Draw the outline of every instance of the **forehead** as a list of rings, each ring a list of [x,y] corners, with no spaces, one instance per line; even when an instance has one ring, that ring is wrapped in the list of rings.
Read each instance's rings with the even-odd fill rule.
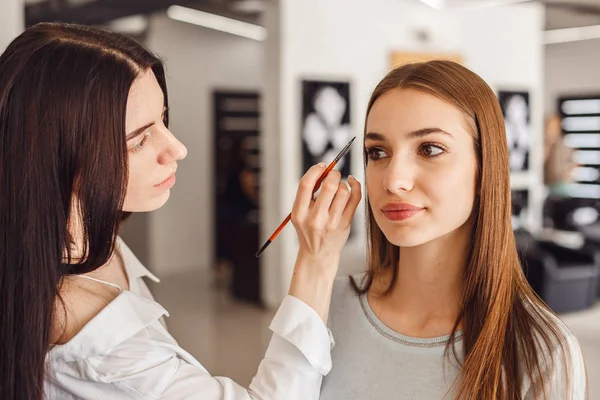
[[[460,109],[452,104],[431,94],[412,89],[393,89],[380,96],[372,106],[366,121],[367,132],[373,132],[385,135],[403,134],[426,128],[438,128],[450,132],[455,136],[463,134],[470,136],[466,117]]]
[[[148,70],[140,74],[133,84],[129,92],[127,103],[126,128],[127,133],[148,123],[156,120],[158,114],[162,112],[164,101],[163,93],[152,70]]]

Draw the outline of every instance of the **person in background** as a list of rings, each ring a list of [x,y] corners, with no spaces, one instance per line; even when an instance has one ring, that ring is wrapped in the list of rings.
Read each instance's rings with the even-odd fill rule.
[[[564,137],[562,133],[561,120],[558,115],[552,115],[547,119],[545,129],[544,156],[544,183],[548,190],[549,196],[562,197],[570,197],[568,189],[569,184],[574,181],[572,174],[576,165],[573,159],[573,150],[565,144]]]

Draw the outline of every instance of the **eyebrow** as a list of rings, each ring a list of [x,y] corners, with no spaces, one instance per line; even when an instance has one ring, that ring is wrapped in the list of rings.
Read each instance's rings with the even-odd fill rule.
[[[128,141],[138,136],[144,132],[147,129],[155,125],[155,122],[151,122],[133,131],[126,135],[126,141]],[[168,113],[170,108],[166,106],[164,106],[162,116],[163,120],[165,116]]]
[[[138,136],[144,132],[147,129],[155,125],[155,122],[151,122],[133,131],[126,136],[126,141],[128,141]]]
[[[450,137],[455,138],[452,134],[440,128],[431,127],[429,128],[425,128],[414,131],[409,133],[407,137],[411,139],[424,137],[425,136],[436,133],[441,133]],[[365,140],[383,141],[387,140],[385,136],[379,133],[372,132],[368,132],[365,136]]]

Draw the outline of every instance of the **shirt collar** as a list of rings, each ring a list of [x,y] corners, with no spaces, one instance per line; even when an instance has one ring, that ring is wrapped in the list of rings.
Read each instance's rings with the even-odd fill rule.
[[[139,260],[122,239],[118,235],[117,239],[117,243],[123,257],[125,266],[128,272],[129,278],[134,278],[147,277],[158,284],[160,281],[157,277],[148,270]]]
[[[169,316],[168,312],[158,303],[130,291],[124,290],[109,304],[103,309],[78,332],[73,338],[63,345],[54,345],[48,353],[48,357],[56,361],[62,361],[66,362],[80,360],[92,356],[105,353],[146,327],[163,316]],[[117,241],[130,282],[134,278],[147,277],[157,283],[161,281],[143,265],[121,238],[117,236]]]

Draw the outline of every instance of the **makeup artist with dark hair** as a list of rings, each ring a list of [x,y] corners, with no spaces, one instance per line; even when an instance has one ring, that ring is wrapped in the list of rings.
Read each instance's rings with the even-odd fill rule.
[[[160,321],[167,312],[154,300],[142,278],[156,279],[139,261],[119,237],[119,225],[126,213],[154,211],[164,205],[175,182],[176,163],[186,157],[187,150],[168,129],[168,100],[163,67],[160,60],[132,40],[119,35],[76,25],[48,23],[31,27],[14,40],[0,57],[0,316],[0,398],[4,400],[93,399],[311,400],[319,397],[322,378],[331,368],[330,350],[333,343],[325,324],[341,249],[347,239],[352,218],[360,199],[360,183],[350,178],[350,188],[340,181],[339,172],[330,172],[323,184],[320,196],[313,202],[312,189],[325,167],[313,166],[301,180],[293,210],[293,222],[299,236],[300,248],[289,292],[271,325],[272,341],[248,390],[227,378],[212,377],[204,367],[177,344]]]

